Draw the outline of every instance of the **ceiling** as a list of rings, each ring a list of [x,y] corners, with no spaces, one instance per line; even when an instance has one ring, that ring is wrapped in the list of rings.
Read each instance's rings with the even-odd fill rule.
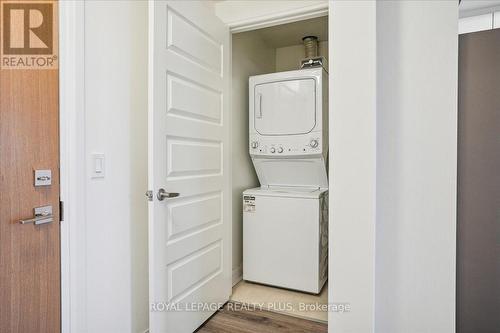
[[[328,17],[326,16],[300,21],[256,30],[262,37],[267,44],[276,48],[281,47],[301,44],[303,37],[312,35],[318,37],[320,41],[328,41]]]
[[[473,11],[482,9],[492,7],[500,6],[500,0],[462,0],[460,4],[459,9],[460,12]]]

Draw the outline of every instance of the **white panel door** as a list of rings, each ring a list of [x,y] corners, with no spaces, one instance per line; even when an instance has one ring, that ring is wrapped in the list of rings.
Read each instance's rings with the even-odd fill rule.
[[[231,292],[231,227],[229,213],[230,202],[229,183],[230,176],[229,151],[228,91],[229,87],[229,31],[201,1],[150,1],[149,45],[149,185],[154,194],[149,206],[149,230],[150,332],[155,333],[163,332],[174,333],[192,332],[216,311],[216,304],[222,304],[228,300]],[[178,197],[160,199],[156,197],[160,189],[170,192],[180,193]],[[211,308],[196,308],[203,303]]]

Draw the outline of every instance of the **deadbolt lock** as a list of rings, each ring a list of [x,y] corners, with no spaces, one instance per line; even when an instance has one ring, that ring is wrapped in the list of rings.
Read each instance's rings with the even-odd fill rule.
[[[51,170],[34,170],[34,186],[36,187],[43,186],[47,186],[51,185],[52,176],[51,175]]]

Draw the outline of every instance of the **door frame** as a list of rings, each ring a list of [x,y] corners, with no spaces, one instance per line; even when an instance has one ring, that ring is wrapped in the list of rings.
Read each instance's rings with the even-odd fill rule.
[[[60,84],[59,93],[60,119],[59,123],[60,139],[60,197],[64,204],[64,219],[60,225],[61,259],[61,333],[87,331],[86,275],[86,258],[87,242],[85,222],[85,181],[88,171],[85,153],[85,139],[86,135],[85,116],[85,12],[84,1],[69,0],[59,2],[59,76]],[[263,17],[228,24],[230,34],[264,28],[329,15],[330,0],[328,3],[267,15]],[[230,69],[232,65],[232,37],[230,43]],[[230,136],[230,146],[232,141],[232,130]]]
[[[266,15],[263,19],[255,18],[239,21],[231,22],[227,24],[229,28],[230,38],[229,63],[230,61],[230,75],[232,80],[232,56],[233,52],[232,45],[232,36],[238,33],[254,31],[256,30],[283,24],[298,22],[304,20],[326,16],[330,16],[329,10],[330,2],[328,3],[305,7],[293,10],[286,11],[282,13],[277,13]],[[237,267],[232,267],[232,286],[234,287],[238,283],[243,280],[243,262]],[[233,130],[231,126],[230,133],[229,148],[232,155],[233,147]],[[332,183],[329,176],[328,179],[328,185],[330,189]],[[229,98],[229,102],[232,106],[232,94],[230,94]],[[231,124],[232,112],[230,112],[228,120]],[[329,144],[328,154],[331,156],[332,152]],[[233,171],[233,167],[231,162],[230,170],[231,176]],[[232,215],[232,203],[230,203],[231,217]],[[328,119],[331,118],[330,113]]]
[[[325,3],[315,4],[300,8],[290,10],[286,10],[282,12],[277,12],[259,17],[254,17],[247,19],[240,20],[227,23],[231,34],[236,33],[250,31],[269,27],[279,25],[325,16],[328,16],[329,3]]]
[[[59,78],[60,86],[59,90],[60,120],[59,126],[60,136],[60,197],[64,204],[64,219],[60,225],[61,259],[61,332],[75,332],[86,331],[86,320],[77,320],[81,318],[86,318],[86,260],[85,197],[85,177],[86,173],[85,152],[85,116],[84,99],[85,95],[84,72],[84,1],[59,1]]]

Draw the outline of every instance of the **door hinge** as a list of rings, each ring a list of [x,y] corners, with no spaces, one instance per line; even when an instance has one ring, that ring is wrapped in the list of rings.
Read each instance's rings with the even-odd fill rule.
[[[145,194],[148,200],[149,201],[153,201],[153,191],[151,190],[147,190]]]
[[[64,203],[63,201],[59,201],[59,222],[64,221]]]

